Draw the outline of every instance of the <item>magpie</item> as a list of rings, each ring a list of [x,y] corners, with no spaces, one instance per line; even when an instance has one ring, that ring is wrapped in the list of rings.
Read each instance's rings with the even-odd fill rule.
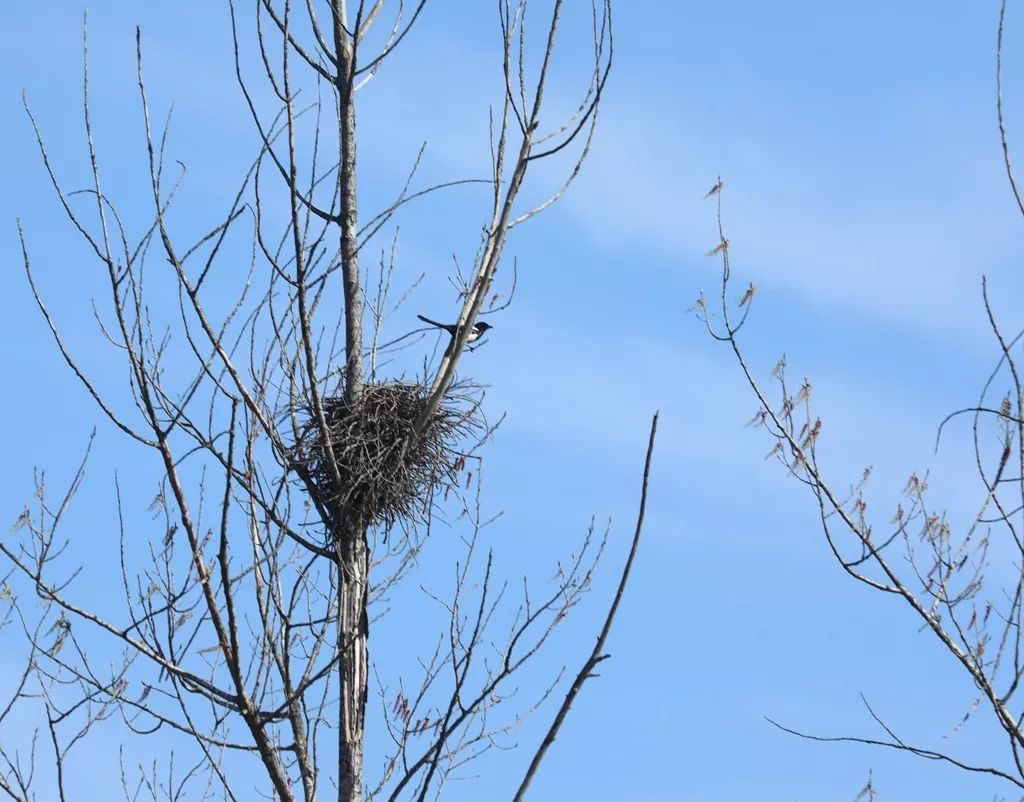
[[[473,327],[466,341],[468,343],[472,343],[478,340],[493,326],[486,322],[477,322]],[[458,326],[453,324],[444,324],[430,319],[422,315],[417,315],[418,319],[428,324],[447,331],[454,339],[458,332]]]

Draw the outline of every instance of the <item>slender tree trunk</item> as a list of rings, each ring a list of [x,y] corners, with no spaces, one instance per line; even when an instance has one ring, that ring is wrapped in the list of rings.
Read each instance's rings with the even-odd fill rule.
[[[363,779],[363,747],[368,677],[368,622],[366,609],[369,565],[369,552],[365,538],[366,527],[360,521],[344,521],[340,527],[338,550],[341,570],[338,595],[340,664],[339,673],[341,687],[339,733],[339,802],[358,802],[362,799]]]
[[[346,504],[350,488],[339,487],[334,529],[338,561],[338,634],[340,699],[338,757],[338,802],[361,802],[363,787],[364,728],[368,681],[367,620],[367,597],[369,562],[366,521]],[[340,251],[344,293],[346,342],[345,400],[351,410],[360,404],[363,388],[363,305],[358,259],[356,176],[356,122],[353,92],[357,31],[347,32],[343,0],[333,0],[333,33],[337,66],[335,83],[338,97],[340,219]]]
[[[341,7],[343,0],[334,0],[334,36],[337,59],[336,86],[338,94],[340,213],[340,243],[345,305],[346,349],[346,400],[352,408],[361,397],[363,382],[363,301],[360,283],[358,255],[356,176],[356,123],[353,90],[355,62],[355,43],[345,31]]]

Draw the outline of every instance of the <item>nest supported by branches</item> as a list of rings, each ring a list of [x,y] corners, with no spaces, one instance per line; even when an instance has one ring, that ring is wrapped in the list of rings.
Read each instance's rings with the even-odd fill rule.
[[[351,409],[342,395],[324,398],[323,407],[335,463],[341,480],[334,480],[327,448],[313,409],[304,409],[306,424],[293,451],[293,465],[304,480],[321,508],[333,517],[340,508],[366,522],[390,527],[399,521],[417,522],[427,514],[437,486],[454,479],[464,460],[462,448],[470,437],[478,442],[484,426],[479,415],[479,403],[460,388],[451,388],[418,437],[414,437],[414,424],[429,399],[429,387],[416,383],[390,381],[366,384],[359,405]]]

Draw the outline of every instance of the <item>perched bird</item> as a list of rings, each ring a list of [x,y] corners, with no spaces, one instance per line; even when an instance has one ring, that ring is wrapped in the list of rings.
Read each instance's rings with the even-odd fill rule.
[[[494,326],[486,322],[477,322],[473,327],[466,341],[468,343],[472,343],[478,340],[484,335],[486,331]],[[458,331],[458,326],[453,324],[444,324],[430,319],[422,315],[417,315],[418,319],[428,324],[446,331],[454,338]]]

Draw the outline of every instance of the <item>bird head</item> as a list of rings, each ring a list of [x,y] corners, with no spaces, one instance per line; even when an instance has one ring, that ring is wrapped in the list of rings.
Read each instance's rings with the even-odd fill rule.
[[[474,327],[478,332],[482,334],[494,326],[486,322],[477,322]]]

